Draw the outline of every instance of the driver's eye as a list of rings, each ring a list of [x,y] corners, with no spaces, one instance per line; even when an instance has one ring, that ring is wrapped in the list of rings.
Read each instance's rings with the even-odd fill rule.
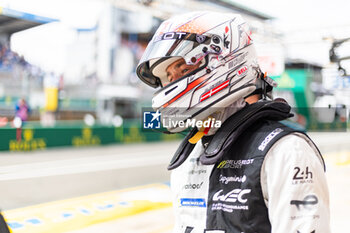
[[[183,74],[189,71],[189,69],[183,69],[182,72]]]

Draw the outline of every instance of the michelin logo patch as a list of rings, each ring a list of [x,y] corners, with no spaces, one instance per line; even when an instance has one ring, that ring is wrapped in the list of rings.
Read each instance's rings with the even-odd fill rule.
[[[205,199],[199,198],[181,198],[180,201],[180,205],[186,207],[206,207],[206,204]]]
[[[263,151],[270,141],[280,133],[284,130],[280,128],[277,128],[274,130],[267,136],[266,137],[259,146],[258,149],[261,151]]]

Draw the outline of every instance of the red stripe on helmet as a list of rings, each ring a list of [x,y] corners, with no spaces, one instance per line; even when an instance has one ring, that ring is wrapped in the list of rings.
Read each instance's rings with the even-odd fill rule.
[[[201,96],[200,101],[201,102],[217,93],[225,88],[229,85],[229,80],[226,80],[226,81],[222,83],[214,88],[205,93]]]
[[[189,84],[188,84],[187,88],[172,99],[161,107],[165,108],[166,107],[181,97],[196,86],[202,82],[205,78],[206,77],[203,77],[199,78],[195,80]]]

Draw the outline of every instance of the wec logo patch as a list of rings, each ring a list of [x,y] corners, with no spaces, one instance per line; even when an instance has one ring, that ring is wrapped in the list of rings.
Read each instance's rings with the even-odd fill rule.
[[[225,194],[222,192],[224,192],[222,189],[217,192],[214,195],[212,199],[213,201],[212,208],[210,208],[214,211],[222,211],[231,213],[236,210],[248,210],[249,206],[243,204],[247,203],[249,195],[248,195],[251,191],[251,189],[235,189]]]
[[[231,202],[235,202],[237,201],[241,203],[245,203],[248,201],[243,196],[250,193],[251,191],[251,189],[235,189],[224,195],[222,194],[223,190],[221,190],[215,193],[213,197],[213,201]]]

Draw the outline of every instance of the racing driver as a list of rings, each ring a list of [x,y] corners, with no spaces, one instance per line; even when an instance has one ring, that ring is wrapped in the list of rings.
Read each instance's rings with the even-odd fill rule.
[[[203,124],[194,126],[181,143],[168,167],[171,172],[171,189],[173,193],[173,205],[175,213],[174,233],[325,233],[330,233],[329,195],[325,174],[325,165],[319,150],[306,134],[283,124],[283,120],[292,116],[290,106],[282,99],[271,100],[271,90],[277,84],[260,70],[256,54],[247,24],[239,14],[207,12],[192,12],[168,19],[162,23],[149,43],[136,70],[139,78],[148,85],[159,89],[155,92],[152,102],[152,107],[161,113],[162,120],[193,122],[213,120],[223,123],[218,127]],[[189,125],[176,123],[166,125],[167,131],[174,133],[184,131]]]

